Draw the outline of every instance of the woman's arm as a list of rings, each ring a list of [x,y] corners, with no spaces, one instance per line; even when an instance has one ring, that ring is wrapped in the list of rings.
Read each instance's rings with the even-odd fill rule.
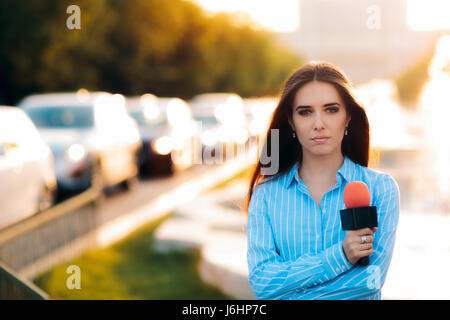
[[[372,296],[378,292],[384,284],[394,249],[396,231],[399,218],[399,208],[400,196],[398,186],[396,182],[391,176],[384,174],[379,177],[375,185],[374,200],[373,204],[377,207],[378,219],[378,230],[373,235],[374,239],[373,246],[374,252],[370,257],[370,265],[363,267],[357,265],[333,280],[324,284],[309,289],[307,298],[322,299],[362,299]]]
[[[268,217],[266,199],[263,186],[256,187],[251,199],[249,206],[249,213],[247,225],[248,247],[247,255],[249,272],[249,282],[257,298],[262,299],[272,299],[281,298],[294,290],[298,292],[312,286],[318,285],[333,279],[344,272],[350,269],[352,265],[346,260],[342,246],[342,242],[337,243],[329,248],[317,254],[305,254],[293,261],[286,261],[280,256],[273,237],[272,228]]]

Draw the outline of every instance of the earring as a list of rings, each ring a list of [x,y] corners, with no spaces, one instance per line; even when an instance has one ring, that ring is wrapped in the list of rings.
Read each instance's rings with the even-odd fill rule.
[[[346,127],[345,130],[345,135],[348,135],[348,127]]]
[[[292,133],[293,138],[297,137],[296,136],[295,132],[292,132]]]

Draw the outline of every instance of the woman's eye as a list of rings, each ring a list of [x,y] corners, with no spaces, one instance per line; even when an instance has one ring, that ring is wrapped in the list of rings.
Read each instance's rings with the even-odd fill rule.
[[[327,109],[327,110],[333,113],[337,112],[340,110],[337,108],[331,108]]]
[[[302,110],[298,112],[300,115],[305,115],[309,113],[311,111],[309,110]]]

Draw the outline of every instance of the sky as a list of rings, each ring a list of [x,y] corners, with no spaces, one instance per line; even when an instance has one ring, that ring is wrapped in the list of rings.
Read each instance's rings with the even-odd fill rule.
[[[248,13],[255,22],[264,27],[276,32],[287,32],[296,30],[299,25],[299,0],[193,0],[209,11],[214,12],[224,11],[225,12],[232,12],[239,11]]]
[[[300,19],[299,15],[301,8],[301,0],[191,0],[198,3],[207,10],[213,13],[222,11],[227,12],[234,12],[238,11],[246,13],[260,26],[275,32],[290,32],[296,30],[300,25]],[[407,0],[407,24],[412,30],[424,31],[444,29],[450,30],[450,0]]]
[[[450,30],[450,0],[408,0],[407,11],[407,20],[408,26],[412,29],[420,31],[426,31],[446,29]]]

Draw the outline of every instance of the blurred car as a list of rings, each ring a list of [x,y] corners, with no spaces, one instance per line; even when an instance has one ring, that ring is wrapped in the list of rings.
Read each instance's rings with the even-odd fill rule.
[[[206,93],[195,96],[189,103],[195,119],[201,123],[201,128],[200,137],[203,149],[208,148],[222,148],[222,152],[226,155],[227,146],[232,146],[236,151],[236,146],[245,144],[249,138],[249,134],[246,125],[246,119],[243,100],[239,95],[232,93]]]
[[[54,168],[53,155],[48,145],[43,141],[31,120],[23,111],[16,107],[0,106],[0,229],[48,208],[53,205],[55,199],[56,183]]]
[[[91,188],[99,191],[101,195],[105,188],[119,184],[125,189],[130,188],[130,182],[135,182],[138,170],[137,165],[137,152],[140,147],[140,137],[136,122],[130,117],[125,108],[125,100],[123,96],[104,92],[89,92],[85,90],[81,90],[76,93],[56,93],[32,95],[25,98],[19,105],[29,116],[35,124],[44,140],[48,143],[54,154],[59,195],[73,194]]]
[[[269,126],[271,117],[277,105],[277,99],[269,97],[260,97],[256,98],[248,98],[244,99],[244,113],[246,114],[247,124],[246,124],[251,138],[260,136],[263,134],[265,134]]]
[[[195,159],[196,127],[189,107],[186,102],[178,98],[159,98],[151,94],[145,94],[139,97],[131,97],[126,99],[126,106],[129,113],[137,122],[139,127],[142,143],[142,147],[139,152],[139,168],[141,175],[171,175],[176,171],[185,169],[193,165]]]

